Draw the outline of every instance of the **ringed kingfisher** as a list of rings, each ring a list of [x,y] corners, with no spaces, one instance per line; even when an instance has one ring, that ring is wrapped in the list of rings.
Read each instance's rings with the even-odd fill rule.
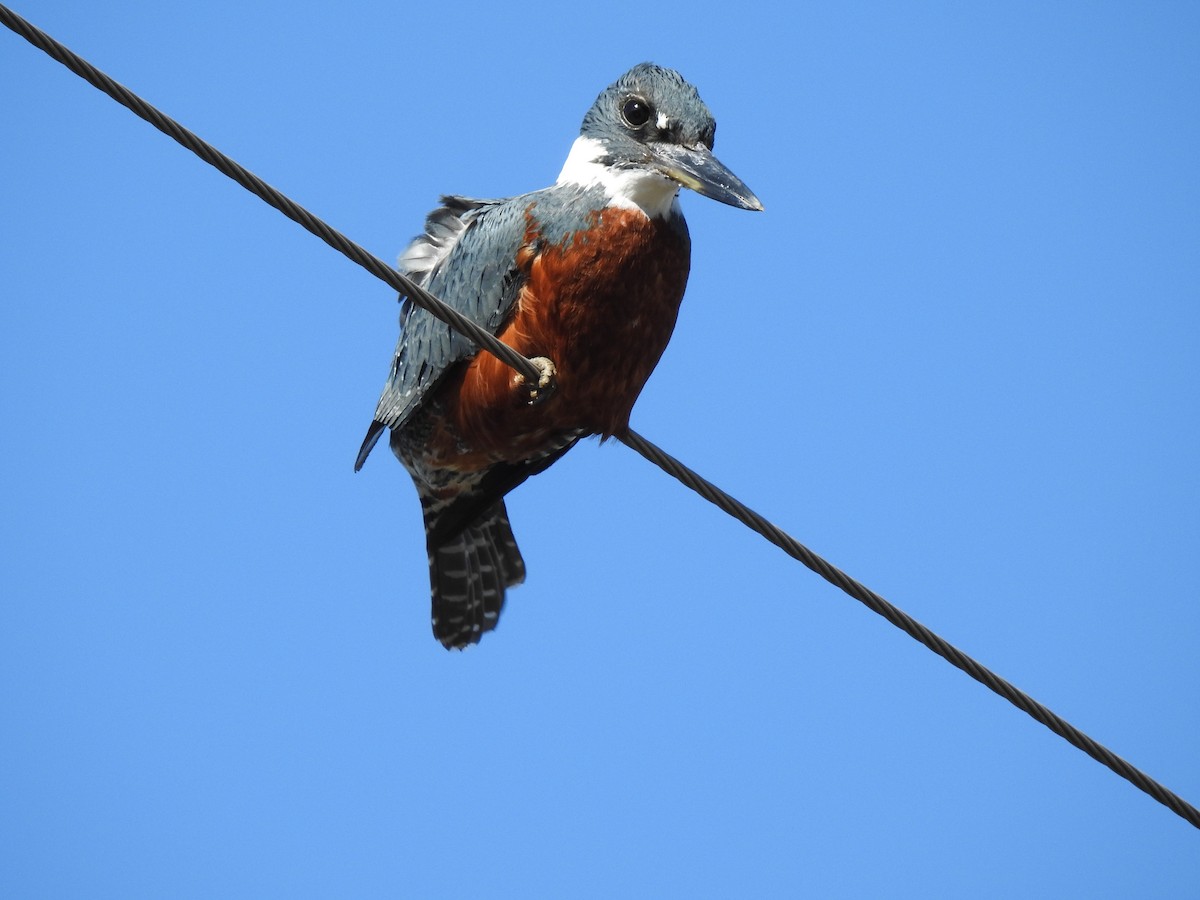
[[[430,569],[433,635],[447,648],[464,648],[496,626],[507,588],[523,582],[526,571],[507,516],[504,496],[531,476],[545,470],[585,436],[611,437],[626,431],[632,407],[670,339],[690,269],[690,237],[676,196],[682,186],[740,209],[762,210],[758,197],[711,153],[716,123],[694,87],[674,71],[645,62],[628,71],[600,94],[588,112],[555,185],[507,199],[485,200],[446,195],[399,259],[399,268],[414,281],[533,361],[541,374],[536,386],[402,296],[399,339],[385,386],[355,464],[357,472],[385,429],[390,429],[390,447],[414,479],[424,516]]]

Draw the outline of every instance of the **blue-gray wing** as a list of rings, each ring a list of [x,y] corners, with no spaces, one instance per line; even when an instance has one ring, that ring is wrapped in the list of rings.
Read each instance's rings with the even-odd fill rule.
[[[492,333],[497,333],[513,307],[523,281],[515,262],[527,230],[526,213],[532,198],[521,197],[504,200],[479,200],[449,196],[441,198],[443,205],[428,215],[423,234],[415,238],[399,259],[400,270],[437,297]],[[358,471],[385,428],[401,428],[454,363],[474,355],[479,348],[407,298],[402,298],[399,338],[389,375],[371,424],[354,466]]]

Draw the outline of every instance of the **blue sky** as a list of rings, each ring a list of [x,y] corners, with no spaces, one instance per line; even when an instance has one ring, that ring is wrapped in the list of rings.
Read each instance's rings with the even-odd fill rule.
[[[395,343],[392,292],[13,35],[0,33],[1,452],[0,657],[0,892],[8,896],[665,896],[1189,896],[1200,882],[1200,833],[615,443],[583,446],[509,499],[529,571],[496,633],[468,653],[448,654],[431,638],[419,507],[404,471],[384,453],[351,472]],[[552,182],[594,95],[644,58],[681,69],[719,119],[716,152],[765,202],[758,215],[686,195],[694,273],[674,340],[633,414],[640,431],[1193,803],[1200,802],[1200,594],[1200,428],[1200,13],[1192,4],[799,4],[784,13],[715,5],[407,4],[26,3],[18,11],[385,259],[393,260],[442,191],[501,197]]]

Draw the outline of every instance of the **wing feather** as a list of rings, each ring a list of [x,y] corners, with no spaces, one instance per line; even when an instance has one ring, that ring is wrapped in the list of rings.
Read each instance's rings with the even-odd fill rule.
[[[427,216],[424,233],[415,238],[401,256],[398,267],[417,283],[484,328],[496,334],[511,311],[524,280],[515,263],[527,231],[526,213],[535,198],[526,195],[502,200],[480,200],[454,196],[442,197],[442,205]],[[478,347],[405,297],[401,297],[400,334],[389,375],[355,465],[357,472],[385,429],[402,427],[454,364],[475,354]]]

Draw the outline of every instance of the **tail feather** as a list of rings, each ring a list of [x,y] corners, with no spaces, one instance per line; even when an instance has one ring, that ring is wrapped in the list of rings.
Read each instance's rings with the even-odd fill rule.
[[[461,648],[478,642],[483,633],[495,629],[505,598],[505,589],[524,581],[525,566],[514,538],[503,501],[499,501],[450,538],[434,545],[432,538],[438,531],[436,519],[427,518],[426,529],[431,538],[429,551],[432,604],[432,626],[435,637],[447,648]]]

